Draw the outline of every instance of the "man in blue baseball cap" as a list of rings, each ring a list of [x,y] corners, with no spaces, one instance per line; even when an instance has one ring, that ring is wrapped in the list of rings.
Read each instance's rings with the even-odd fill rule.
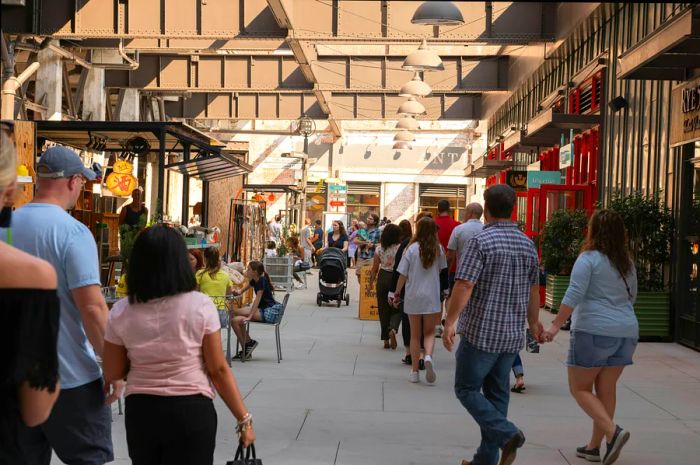
[[[25,463],[31,465],[50,465],[52,448],[62,462],[98,465],[114,460],[111,436],[111,412],[108,403],[114,401],[121,394],[122,382],[103,387],[102,373],[95,356],[102,354],[108,310],[102,294],[97,249],[93,236],[89,229],[65,211],[74,207],[86,182],[95,179],[96,173],[84,166],[81,160],[73,150],[60,146],[54,146],[43,153],[37,165],[37,193],[32,202],[17,210],[11,219],[15,246],[30,254],[44,259],[52,264],[58,275],[58,293],[61,305],[58,344],[61,391],[51,414],[46,422],[35,428],[24,427],[19,433],[19,442],[25,457]]]

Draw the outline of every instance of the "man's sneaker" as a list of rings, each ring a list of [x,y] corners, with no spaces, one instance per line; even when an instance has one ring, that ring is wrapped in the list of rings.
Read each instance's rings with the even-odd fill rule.
[[[418,371],[411,371],[409,377],[409,381],[412,383],[418,383],[420,378],[419,373]]]
[[[511,465],[515,460],[518,448],[522,447],[525,441],[525,438],[522,431],[518,430],[518,432],[508,440],[501,450],[501,458],[498,465]]]
[[[441,326],[436,326],[435,331],[435,337],[438,338],[442,338],[443,332],[443,327]]]
[[[243,352],[241,349],[236,355],[232,357],[232,360],[241,360],[243,356]]]
[[[613,437],[611,442],[607,444],[607,448],[606,453],[603,459],[603,465],[610,465],[614,463],[618,458],[621,450],[628,440],[629,440],[630,434],[629,432],[624,430],[618,425],[616,425],[616,429]]]
[[[246,345],[245,349],[247,358],[246,359],[250,358],[254,349],[258,346],[258,342],[255,340],[250,340]]]
[[[601,462],[600,452],[598,448],[594,448],[590,449],[585,446],[576,448],[576,456],[584,459],[591,462]]]
[[[436,373],[434,368],[434,364],[431,356],[426,356],[425,359],[426,377],[426,381],[430,384],[431,384],[435,383],[436,379]]]

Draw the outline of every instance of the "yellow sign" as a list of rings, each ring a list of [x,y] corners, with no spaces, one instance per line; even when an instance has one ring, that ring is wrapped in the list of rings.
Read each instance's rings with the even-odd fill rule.
[[[371,266],[365,266],[361,268],[360,279],[359,313],[358,317],[361,320],[378,320],[379,318],[378,307],[376,295],[376,284],[371,286],[370,285]]]
[[[105,184],[109,190],[116,195],[121,196],[129,196],[137,186],[137,179],[131,175],[133,168],[133,164],[125,160],[118,159],[113,165],[112,168],[113,172],[108,175]]]

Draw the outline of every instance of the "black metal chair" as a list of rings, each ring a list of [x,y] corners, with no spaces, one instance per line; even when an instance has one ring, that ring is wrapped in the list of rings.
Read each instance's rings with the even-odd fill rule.
[[[284,316],[290,295],[289,293],[286,293],[282,302],[282,309],[278,321],[274,323],[270,323],[247,320],[245,327],[245,331],[249,336],[250,326],[252,324],[262,325],[270,327],[271,326],[275,328],[277,355],[278,364],[282,359],[280,331],[280,326]],[[237,341],[236,348],[236,354],[240,345],[242,349],[241,341]],[[245,362],[245,353],[241,358],[241,362]]]

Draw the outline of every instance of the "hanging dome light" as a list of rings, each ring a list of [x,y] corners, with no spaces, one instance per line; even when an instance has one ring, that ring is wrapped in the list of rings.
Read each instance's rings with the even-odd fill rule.
[[[407,56],[402,65],[402,69],[416,71],[440,71],[444,70],[444,66],[440,57],[435,52],[428,49],[426,40],[424,38],[418,49]]]
[[[420,130],[420,127],[417,120],[416,121],[414,117],[406,116],[399,119],[395,129],[399,129],[411,131]]]
[[[431,87],[421,79],[417,72],[416,72],[412,80],[409,81],[400,88],[399,95],[401,97],[408,97],[413,96],[424,97],[430,94],[432,91]]]
[[[444,25],[457,25],[464,24],[464,19],[459,9],[450,1],[426,1],[418,7],[413,16],[411,22],[414,24],[439,26]]]
[[[413,133],[406,130],[402,130],[397,133],[394,138],[395,143],[396,142],[411,142],[415,141],[415,136]]]
[[[401,115],[412,115],[425,114],[426,112],[424,105],[417,101],[414,97],[410,97],[407,101],[403,102],[398,108],[397,113]]]
[[[404,149],[408,150],[412,150],[412,146],[409,142],[405,142],[401,141],[395,143],[392,148],[395,149],[400,150],[404,150]]]

